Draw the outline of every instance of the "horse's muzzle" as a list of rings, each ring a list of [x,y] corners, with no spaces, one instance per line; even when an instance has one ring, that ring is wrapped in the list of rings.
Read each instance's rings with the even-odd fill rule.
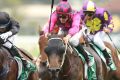
[[[56,73],[60,71],[62,69],[58,68],[48,68],[48,71],[52,73]]]

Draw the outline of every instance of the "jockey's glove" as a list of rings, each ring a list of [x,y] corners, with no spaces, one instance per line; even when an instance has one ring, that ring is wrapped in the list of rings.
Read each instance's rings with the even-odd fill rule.
[[[7,32],[0,35],[0,38],[4,40],[5,43],[9,37],[12,36],[12,32],[10,31]]]
[[[69,40],[71,37],[72,36],[68,34],[68,35],[63,38],[64,42],[67,44]]]
[[[105,33],[110,33],[111,31],[111,29],[107,27],[104,27],[103,30]]]
[[[81,30],[84,36],[86,36],[90,34],[90,30],[86,25],[82,25],[82,30]]]
[[[49,33],[45,33],[45,37],[47,38],[52,34]]]

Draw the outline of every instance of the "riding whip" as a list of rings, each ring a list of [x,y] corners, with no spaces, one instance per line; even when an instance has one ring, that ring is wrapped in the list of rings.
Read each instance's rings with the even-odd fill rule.
[[[50,19],[49,26],[49,34],[50,32],[51,20],[52,12],[54,4],[54,0],[52,0],[51,7]]]
[[[120,53],[119,49],[116,47],[112,39],[108,33],[106,33],[109,38],[111,41],[116,50]]]

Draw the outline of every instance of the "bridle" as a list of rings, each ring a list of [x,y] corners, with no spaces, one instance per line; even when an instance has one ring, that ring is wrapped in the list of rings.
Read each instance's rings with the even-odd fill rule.
[[[67,52],[68,45],[66,43],[65,45],[65,50],[63,56],[63,58],[61,63],[60,68],[61,69],[64,63],[66,54]],[[64,43],[62,39],[60,38],[50,38],[48,41],[48,42],[52,40],[60,40]],[[48,63],[49,65],[49,62]]]

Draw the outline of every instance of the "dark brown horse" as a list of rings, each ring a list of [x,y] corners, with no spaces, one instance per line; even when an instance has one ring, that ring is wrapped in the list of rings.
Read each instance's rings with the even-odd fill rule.
[[[71,49],[70,49],[64,45],[64,44],[61,38],[54,36],[51,37],[51,39],[50,37],[48,41],[49,42],[45,41],[46,40],[44,36],[42,36],[40,40],[39,43],[41,44],[39,44],[42,49],[44,47],[43,51],[40,52],[43,52],[44,52],[45,49],[45,55],[48,57],[48,66],[45,67],[45,66],[41,68],[41,65],[39,66],[40,68],[39,72],[40,70],[40,76],[42,80],[82,80],[83,78],[83,71],[84,73],[83,69],[84,71],[83,67],[83,63],[81,59],[76,53],[75,51],[71,51]],[[47,44],[47,47],[45,47],[45,44]],[[42,43],[44,42],[48,42],[47,43]],[[42,40],[43,40],[44,39],[44,40],[44,41],[41,41]],[[43,70],[40,69],[45,69]],[[44,53],[40,53],[42,54]]]
[[[112,57],[117,69],[116,71],[111,71],[108,73],[108,77],[107,80],[120,80],[120,61],[118,57],[117,51],[116,50],[110,43],[106,42],[105,41],[105,45],[110,49],[112,53]]]
[[[117,51],[116,50],[110,43],[106,42],[104,42],[107,48],[108,47],[111,51],[113,60],[116,66],[117,70],[113,71],[108,71],[106,66],[102,60],[100,60],[100,58],[95,51],[95,49],[94,51],[92,47],[91,49],[91,45],[90,47],[89,43],[87,43],[89,47],[90,48],[84,48],[88,51],[91,52],[91,53],[94,57],[96,62],[97,70],[97,74],[102,74],[103,78],[103,80],[120,80],[120,75],[119,77],[120,73],[120,61],[118,57]],[[82,36],[80,40],[81,43],[85,43],[85,40]]]
[[[17,80],[18,74],[18,65],[16,61],[11,55],[9,51],[1,45],[0,48],[0,80]],[[27,80],[39,80],[38,76],[38,72],[37,71],[35,72],[31,72],[29,76],[29,79]],[[28,60],[32,61],[31,60],[30,58],[29,58],[25,55],[23,55],[27,53],[26,52],[22,50],[19,49],[20,54]]]

